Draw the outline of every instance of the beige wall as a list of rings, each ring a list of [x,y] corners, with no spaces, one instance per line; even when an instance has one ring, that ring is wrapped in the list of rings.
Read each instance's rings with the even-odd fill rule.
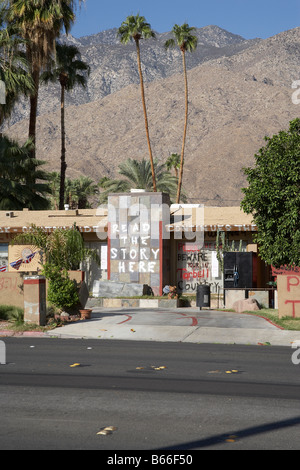
[[[23,278],[28,274],[25,275],[22,273],[17,272],[13,273],[7,272],[5,273],[0,273],[0,305],[10,305],[22,308],[24,307],[23,282]],[[84,279],[84,273],[81,271],[70,271],[69,274],[70,279],[75,279],[79,286]]]
[[[6,272],[8,273],[0,273],[0,305],[11,305],[22,308],[24,303],[23,298],[23,275],[17,272],[13,273]]]

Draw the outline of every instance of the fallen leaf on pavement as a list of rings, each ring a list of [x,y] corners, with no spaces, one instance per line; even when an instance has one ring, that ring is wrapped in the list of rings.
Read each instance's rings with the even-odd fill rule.
[[[236,436],[229,436],[229,438],[225,439],[225,443],[226,442],[232,443],[235,442],[236,438]]]
[[[109,426],[104,428],[106,430],[112,431],[116,431],[117,429],[117,427],[113,426]]]
[[[105,429],[100,431],[96,434],[99,435],[105,435],[112,434],[112,431],[106,430]]]
[[[113,426],[108,426],[103,428],[96,434],[99,435],[107,435],[112,434],[112,432],[117,430],[117,427]]]

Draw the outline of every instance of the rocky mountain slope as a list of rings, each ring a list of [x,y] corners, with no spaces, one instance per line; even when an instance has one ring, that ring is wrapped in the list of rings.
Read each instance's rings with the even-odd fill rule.
[[[70,35],[61,37],[60,41],[75,45],[80,51],[83,59],[91,68],[91,72],[86,89],[78,88],[67,94],[66,101],[68,105],[78,105],[92,102],[120,90],[129,84],[139,84],[139,77],[136,62],[136,51],[135,44],[122,45],[117,36],[117,28],[77,39]],[[189,69],[214,58],[221,57],[229,57],[236,53],[249,47],[260,40],[246,40],[240,36],[228,32],[216,26],[208,26],[194,31],[198,38],[198,47],[194,53],[190,55],[187,65]],[[177,73],[181,72],[182,64],[181,54],[178,48],[165,50],[164,43],[170,37],[170,33],[156,33],[156,39],[141,41],[141,50],[144,78],[145,82],[149,82],[170,76]],[[39,107],[38,111],[40,115],[59,108],[60,91],[59,86],[40,86]],[[11,125],[29,116],[28,101],[22,100],[16,108],[11,120]]]
[[[238,205],[242,196],[241,189],[246,183],[242,168],[253,164],[255,154],[264,143],[264,136],[273,134],[288,127],[289,121],[299,115],[299,107],[292,103],[292,82],[300,78],[300,27],[265,40],[247,41],[211,26],[206,30],[210,42],[202,46],[199,38],[198,52],[200,65],[194,65],[195,54],[188,54],[189,70],[188,74],[190,106],[184,177],[184,186],[191,202],[201,202],[210,205]],[[97,181],[103,176],[116,177],[118,164],[126,158],[148,158],[139,87],[135,82],[136,66],[134,48],[124,53],[126,46],[107,44],[96,46],[87,37],[80,40],[90,42],[85,53],[90,55],[94,47],[103,53],[102,63],[98,65],[103,77],[106,72],[110,79],[110,86],[104,94],[96,99],[105,84],[96,73],[96,58],[89,85],[90,101],[79,105],[82,98],[74,99],[73,105],[68,106],[66,116],[68,177],[87,174]],[[164,162],[171,152],[180,153],[184,118],[184,86],[181,71],[180,52],[159,52],[165,55],[164,68],[161,64],[161,59],[149,45],[149,55],[153,60],[145,63],[144,70],[147,75],[146,96],[149,115],[149,125],[154,157]],[[58,170],[60,154],[60,114],[49,106],[47,112],[43,112],[38,120],[38,157],[48,161],[47,169]],[[22,140],[26,138],[28,122],[23,120],[10,127],[9,134]],[[119,59],[111,63],[107,60],[104,67],[106,47],[120,49]],[[201,49],[210,50],[211,54],[201,57]],[[113,76],[117,90],[113,92]],[[166,38],[158,38],[162,43]],[[53,94],[53,88],[48,92]]]

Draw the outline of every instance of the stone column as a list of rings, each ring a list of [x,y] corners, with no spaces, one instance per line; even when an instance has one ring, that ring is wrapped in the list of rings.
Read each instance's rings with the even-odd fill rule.
[[[122,194],[110,194],[108,200],[108,221],[109,225],[108,256],[108,280],[120,283],[124,283],[132,286],[137,285],[146,285],[152,288],[154,295],[162,295],[162,289],[169,276],[169,240],[164,240],[164,227],[170,216],[169,206],[170,204],[169,195],[162,193],[151,193],[142,191]]]
[[[24,322],[34,323],[40,326],[46,326],[46,281],[44,277],[40,276],[33,276],[31,277],[24,277]]]

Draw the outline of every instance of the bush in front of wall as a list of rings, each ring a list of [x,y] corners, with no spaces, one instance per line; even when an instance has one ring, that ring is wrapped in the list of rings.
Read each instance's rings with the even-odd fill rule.
[[[58,267],[53,265],[50,263],[46,263],[43,267],[43,274],[49,281],[47,297],[48,302],[61,309],[65,310],[74,308],[79,302],[79,297],[76,282],[69,278],[68,273],[66,269],[62,270]]]
[[[0,305],[0,320],[13,321],[17,323],[23,323],[24,317],[24,310],[21,308],[9,305]]]

